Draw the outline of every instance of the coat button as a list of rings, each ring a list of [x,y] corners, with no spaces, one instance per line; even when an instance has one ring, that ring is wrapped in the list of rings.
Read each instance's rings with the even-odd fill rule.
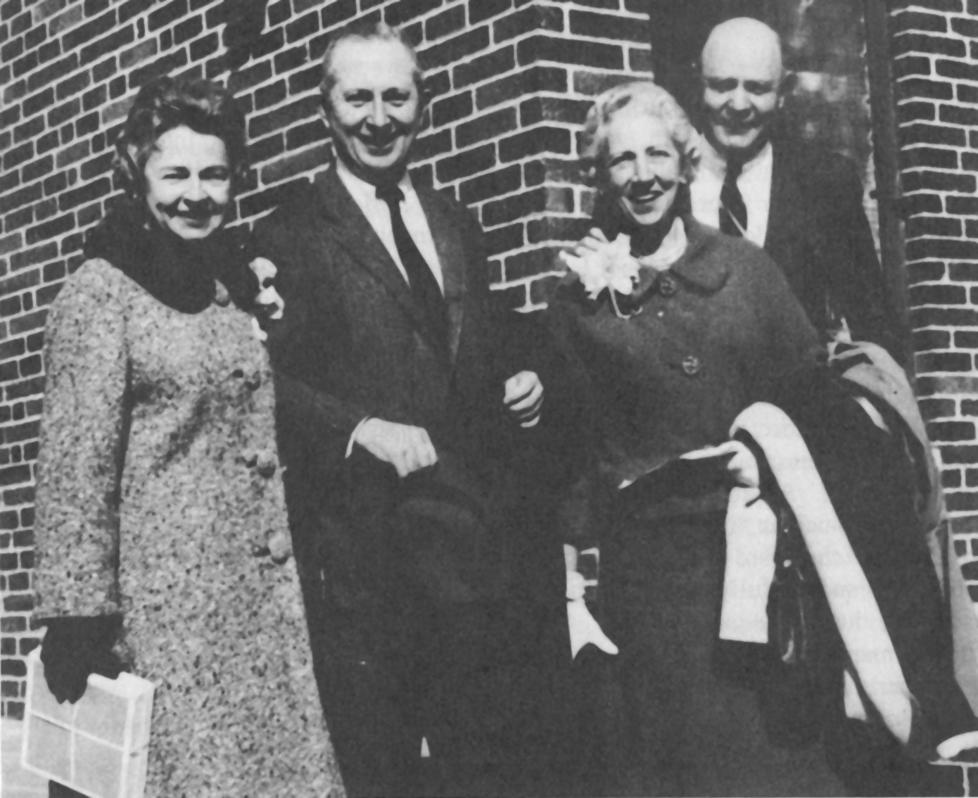
[[[226,287],[219,281],[215,281],[215,289],[214,302],[221,307],[227,307],[230,303],[230,295]]]
[[[694,376],[700,372],[702,367],[702,363],[698,357],[694,355],[687,355],[682,362],[682,368],[685,374],[689,376]]]
[[[263,451],[257,453],[255,467],[260,476],[268,478],[274,475],[278,465],[277,458],[271,452]]]
[[[676,294],[678,289],[678,285],[674,277],[667,273],[663,273],[659,279],[658,290],[661,295],[665,297],[670,297]]]

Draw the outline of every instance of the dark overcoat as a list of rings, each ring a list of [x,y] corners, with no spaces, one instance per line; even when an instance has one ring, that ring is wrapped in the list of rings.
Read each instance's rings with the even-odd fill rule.
[[[504,335],[504,316],[496,310],[490,292],[482,232],[465,209],[434,191],[417,189],[442,265],[450,325],[447,351],[431,334],[406,282],[379,238],[332,170],[292,198],[255,230],[258,246],[277,266],[276,285],[285,302],[284,317],[270,328],[269,343],[279,385],[278,427],[283,459],[287,464],[286,484],[298,547],[310,546],[305,561],[323,569],[320,578],[330,599],[345,607],[372,600],[388,591],[387,530],[385,522],[400,486],[394,469],[349,443],[359,421],[369,416],[427,428],[439,453],[450,450],[477,470],[490,467],[495,455],[512,449],[514,427],[503,417],[503,381],[517,369],[511,358],[513,338]]]
[[[347,785],[363,783],[362,792],[385,792],[384,781],[397,782],[400,765],[381,762],[405,746],[403,758],[417,760],[419,729],[393,730],[423,714],[477,728],[464,732],[450,729],[438,740],[429,726],[421,729],[436,760],[451,746],[485,733],[486,709],[468,711],[456,688],[463,681],[469,690],[494,678],[505,681],[507,650],[531,657],[539,674],[537,648],[512,641],[540,637],[502,622],[500,613],[511,613],[516,625],[546,621],[515,596],[532,592],[561,612],[563,591],[551,583],[563,575],[559,541],[540,538],[531,522],[515,524],[497,516],[485,523],[448,528],[447,546],[405,546],[405,526],[394,523],[405,492],[424,474],[399,479],[393,467],[349,443],[356,426],[367,416],[426,428],[439,454],[438,469],[461,464],[470,487],[461,493],[494,512],[520,503],[508,486],[527,487],[519,480],[521,452],[534,451],[534,431],[522,430],[504,414],[503,381],[529,364],[519,362],[524,331],[513,315],[494,307],[481,229],[463,206],[431,190],[417,189],[441,262],[449,322],[448,347],[433,338],[406,282],[379,238],[333,169],[302,189],[256,228],[256,248],[277,266],[276,286],[284,301],[283,319],[270,324],[269,341],[278,389],[278,434],[286,471],[286,491],[320,671],[320,689]],[[442,603],[419,611],[431,583],[454,573],[465,579],[477,571],[476,600],[447,609]],[[503,682],[490,710],[520,702]],[[476,743],[474,756],[498,756],[498,743]],[[468,644],[445,630],[463,627]],[[387,707],[379,694],[400,696]],[[403,672],[416,659],[416,677]],[[432,691],[453,689],[457,693],[438,697]],[[412,711],[409,705],[420,698],[424,706]],[[480,674],[458,678],[470,667]],[[488,541],[467,539],[488,533]],[[453,477],[449,491],[459,496]]]
[[[900,360],[899,326],[883,276],[863,202],[863,187],[852,161],[826,149],[778,139],[774,142],[770,210],[764,249],[780,267],[816,329],[823,332],[836,324],[839,316],[844,316],[855,340],[867,340],[882,344]]]

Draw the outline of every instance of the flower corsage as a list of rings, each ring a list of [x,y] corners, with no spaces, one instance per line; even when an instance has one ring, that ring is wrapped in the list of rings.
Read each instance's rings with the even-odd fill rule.
[[[639,263],[630,251],[630,238],[625,234],[619,234],[614,241],[609,241],[600,229],[594,228],[570,251],[561,252],[559,257],[569,270],[577,275],[585,292],[591,300],[597,300],[603,291],[607,291],[611,306],[617,317],[627,319],[641,312],[641,305],[636,304],[630,309],[621,300],[632,295],[639,283]]]
[[[252,319],[253,332],[260,341],[265,341],[267,337],[266,325],[268,321],[281,319],[284,314],[284,301],[275,287],[275,279],[278,271],[273,262],[263,257],[257,257],[249,262],[249,267],[258,279],[259,291],[255,299],[255,314]]]

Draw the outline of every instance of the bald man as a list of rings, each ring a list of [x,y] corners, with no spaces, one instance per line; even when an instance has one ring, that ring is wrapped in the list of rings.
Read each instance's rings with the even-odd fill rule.
[[[814,325],[827,340],[848,333],[853,340],[868,340],[884,345],[898,360],[902,360],[899,326],[891,307],[862,201],[863,187],[853,164],[836,153],[777,135],[777,121],[791,80],[783,65],[781,44],[777,33],[759,20],[743,17],[722,22],[710,32],[701,55],[701,159],[691,189],[692,213],[700,221],[729,234],[744,237],[763,247],[780,266]]]

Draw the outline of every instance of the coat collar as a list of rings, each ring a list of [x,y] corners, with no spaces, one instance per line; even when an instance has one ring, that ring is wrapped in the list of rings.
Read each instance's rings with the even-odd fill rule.
[[[715,293],[726,283],[730,273],[730,265],[725,262],[718,262],[714,259],[700,257],[703,253],[716,245],[716,234],[711,232],[689,214],[682,216],[686,231],[688,245],[682,256],[672,265],[671,270],[685,281],[700,289],[701,293]]]

